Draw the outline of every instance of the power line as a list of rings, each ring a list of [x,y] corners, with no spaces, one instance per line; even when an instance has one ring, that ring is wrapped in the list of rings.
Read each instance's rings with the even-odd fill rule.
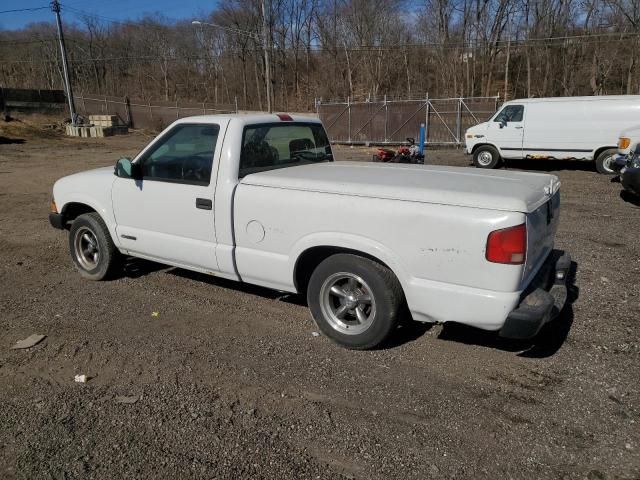
[[[157,55],[132,55],[105,57],[83,58],[74,58],[73,63],[78,64],[97,62],[103,62],[107,63],[111,62],[148,61],[149,63],[159,61],[182,61],[193,60],[211,61],[211,56],[195,55],[181,55],[163,56]],[[430,48],[430,45],[416,44],[409,44],[405,46],[395,46],[396,48],[374,47],[357,47],[347,48],[347,51],[351,53],[356,52],[367,53],[383,51],[392,51],[405,47],[413,49]],[[46,64],[57,63],[57,60],[9,60],[1,62],[4,64]],[[226,53],[214,56],[218,59],[236,59],[237,55],[230,53]],[[322,53],[332,50],[325,47],[313,48],[310,50],[315,53]],[[606,40],[601,40],[596,43],[612,43],[621,41],[623,39],[610,39]],[[565,43],[555,43],[544,46],[565,46]],[[581,42],[580,45],[588,44],[597,42]]]
[[[49,6],[45,6],[41,7],[36,7],[30,8],[16,9],[0,11],[0,14],[10,13],[27,12],[49,9]]]
[[[7,46],[13,45],[28,44],[41,43],[45,43],[54,42],[58,40],[55,38],[50,38],[48,39],[42,39],[20,40],[0,40],[0,45],[9,45]]]

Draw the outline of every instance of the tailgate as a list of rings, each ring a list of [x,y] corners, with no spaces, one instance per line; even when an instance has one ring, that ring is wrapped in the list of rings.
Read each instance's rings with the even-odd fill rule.
[[[522,289],[527,286],[553,248],[555,236],[559,221],[560,209],[560,193],[559,189],[549,200],[532,212],[527,214],[526,218],[527,228],[527,253],[525,267],[523,274],[523,278]]]

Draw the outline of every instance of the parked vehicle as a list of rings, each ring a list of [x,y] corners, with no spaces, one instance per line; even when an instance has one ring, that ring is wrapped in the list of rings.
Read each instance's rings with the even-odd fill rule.
[[[71,257],[82,277],[99,281],[114,273],[123,254],[287,292],[305,293],[316,324],[325,334],[346,347],[360,349],[376,347],[393,332],[406,305],[414,320],[425,322],[459,322],[517,338],[531,337],[562,308],[566,295],[565,280],[570,258],[552,249],[559,218],[560,199],[558,178],[547,174],[507,172],[478,172],[464,168],[333,161],[331,146],[321,123],[314,119],[281,115],[229,115],[190,117],[174,122],[133,159],[120,159],[114,168],[101,168],[65,177],[55,182],[50,222],[55,228],[68,229]]]
[[[620,181],[625,190],[634,195],[640,197],[640,125],[626,130],[621,133],[618,144],[618,154],[613,169],[619,173]]]
[[[396,151],[385,148],[379,148],[373,156],[373,162],[396,163],[403,163],[424,164],[424,155],[419,146],[415,142],[415,138],[407,138],[408,146],[403,145]]]
[[[622,95],[617,96],[568,97],[513,100],[505,103],[499,111],[488,121],[470,128],[466,132],[466,153],[473,155],[473,163],[480,168],[497,168],[505,159],[569,159],[595,161],[597,172],[605,174],[614,174],[612,163],[617,153],[616,146],[619,132],[637,123],[640,116],[640,96]]]

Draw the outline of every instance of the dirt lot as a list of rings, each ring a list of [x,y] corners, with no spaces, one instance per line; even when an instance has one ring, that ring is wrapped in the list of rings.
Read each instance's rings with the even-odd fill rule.
[[[593,172],[589,165],[557,162],[512,165],[553,172],[562,178],[563,204],[558,246],[570,251],[577,264],[571,306],[532,343],[506,342],[491,334],[460,326],[404,328],[389,348],[367,352],[349,352],[312,333],[315,329],[302,299],[140,261],[131,262],[121,279],[103,283],[83,281],[69,259],[66,235],[49,227],[47,216],[52,184],[57,178],[73,172],[114,163],[119,156],[135,154],[151,137],[140,134],[96,140],[67,138],[17,124],[0,134],[0,250],[0,478],[317,478],[410,479],[439,478],[640,479],[640,344],[638,327],[640,284],[640,208],[619,198],[620,186]],[[427,152],[429,163],[468,166],[468,159],[456,150]],[[30,350],[9,350],[15,341],[34,333],[47,334],[46,340]],[[368,158],[369,151],[337,147],[337,158]],[[75,373],[94,377],[86,384],[73,383]]]

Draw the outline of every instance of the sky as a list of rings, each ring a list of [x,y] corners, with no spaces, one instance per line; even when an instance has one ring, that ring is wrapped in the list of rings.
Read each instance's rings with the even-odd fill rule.
[[[203,17],[214,8],[218,0],[60,0],[62,17],[64,22],[78,21],[79,10],[121,21],[129,19],[136,20],[148,13],[160,12],[166,17],[172,19],[199,18]],[[32,22],[53,21],[54,17],[49,7],[49,0],[0,0],[0,30],[13,30],[20,29]],[[48,7],[39,10],[1,13],[10,10],[33,8],[39,8]],[[71,9],[64,11],[67,4]]]

